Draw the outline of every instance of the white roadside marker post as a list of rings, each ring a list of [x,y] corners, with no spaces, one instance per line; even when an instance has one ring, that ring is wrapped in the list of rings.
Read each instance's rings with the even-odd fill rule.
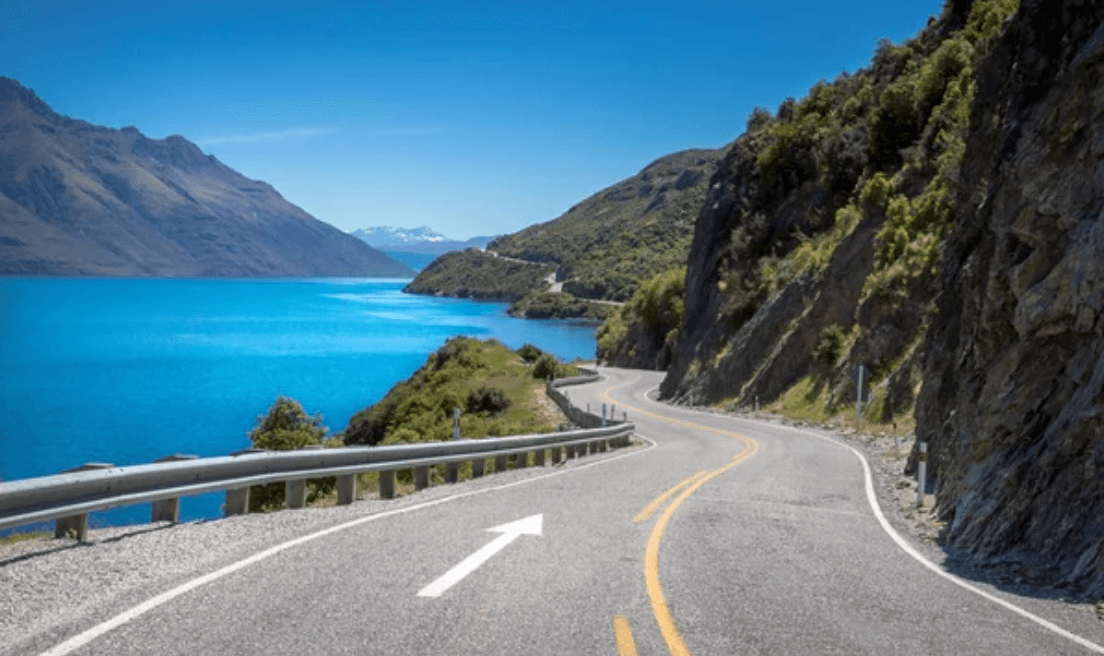
[[[917,502],[918,506],[923,506],[925,501],[926,473],[927,445],[924,441],[919,444],[920,452],[918,466],[918,481]]]
[[[863,386],[864,368],[862,364],[858,364],[858,371],[857,399],[856,404],[856,419],[857,423],[856,434],[861,430],[863,394]]]

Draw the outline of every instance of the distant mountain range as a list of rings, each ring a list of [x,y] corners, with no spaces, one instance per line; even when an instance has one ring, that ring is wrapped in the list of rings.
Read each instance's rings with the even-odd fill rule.
[[[425,226],[411,229],[389,226],[378,226],[353,231],[352,235],[362,240],[369,245],[382,251],[394,259],[404,263],[416,270],[421,270],[438,256],[447,252],[476,248],[483,249],[496,237],[490,236],[479,236],[463,241],[453,240]]]
[[[268,184],[246,178],[180,136],[149,140],[133,127],[117,130],[58,115],[32,91],[11,78],[0,77],[0,275],[223,277],[285,276],[411,276],[413,270],[293,205]]]

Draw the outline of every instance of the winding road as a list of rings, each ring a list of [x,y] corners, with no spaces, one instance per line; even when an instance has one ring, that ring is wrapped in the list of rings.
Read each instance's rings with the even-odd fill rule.
[[[925,561],[877,515],[863,459],[845,444],[814,432],[672,407],[648,399],[662,374],[602,368],[602,382],[568,389],[576,405],[614,404],[636,424],[642,446],[587,458],[500,486],[487,478],[479,490],[460,483],[454,495],[372,514],[285,542],[252,557],[165,589],[112,598],[93,620],[37,654],[539,654],[698,655],[761,654],[978,654],[1023,655],[1104,653],[1104,623],[1086,613],[1071,613],[1055,602],[1019,597],[950,577]]]

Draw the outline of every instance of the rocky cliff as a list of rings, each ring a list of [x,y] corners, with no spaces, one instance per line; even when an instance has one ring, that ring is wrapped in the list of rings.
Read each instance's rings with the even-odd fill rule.
[[[1104,598],[1104,305],[1104,86],[1104,8],[1073,0],[950,1],[917,37],[899,46],[881,43],[869,68],[817,86],[804,100],[784,103],[777,113],[758,112],[722,162],[698,218],[686,273],[684,315],[673,349],[637,318],[621,343],[662,345],[673,352],[661,393],[675,402],[747,407],[756,401],[801,404],[804,413],[839,419],[856,395],[856,365],[864,364],[869,385],[863,421],[915,422],[918,439],[931,446],[928,487],[936,492],[948,550],[1030,570],[1033,582],[1054,584],[1073,597]],[[612,347],[614,363],[626,352]]]
[[[412,270],[287,202],[271,186],[242,176],[178,135],[159,140],[145,138],[135,127],[116,130],[60,116],[30,90],[11,79],[0,76],[0,275],[127,276],[411,276]]]
[[[949,524],[945,536],[951,545],[989,556],[1032,559],[1048,579],[1095,598],[1104,598],[1104,312],[1104,90],[1104,9],[1074,0],[1026,0],[1001,39],[979,68],[963,174],[957,193],[955,226],[948,239],[937,307],[925,345],[924,384],[916,410],[919,437],[931,446],[931,475],[938,486],[939,511]]]

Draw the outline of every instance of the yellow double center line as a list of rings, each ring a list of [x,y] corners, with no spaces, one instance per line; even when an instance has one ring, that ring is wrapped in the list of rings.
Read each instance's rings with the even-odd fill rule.
[[[711,471],[699,472],[685,479],[659,496],[638,513],[633,520],[638,522],[645,521],[672,496],[677,495],[655,523],[647,544],[644,563],[644,573],[646,586],[659,629],[672,656],[690,656],[691,652],[685,643],[666,602],[659,579],[659,547],[668,523],[681,504],[707,482],[752,457],[759,451],[759,444],[752,438],[729,431],[662,416],[622,404],[630,411],[671,424],[731,437],[744,443],[744,448],[725,465]],[[616,626],[619,649],[624,639],[623,631],[628,631],[627,619],[618,616],[623,626]],[[612,403],[609,393],[622,385],[608,389],[601,394],[603,398]]]

